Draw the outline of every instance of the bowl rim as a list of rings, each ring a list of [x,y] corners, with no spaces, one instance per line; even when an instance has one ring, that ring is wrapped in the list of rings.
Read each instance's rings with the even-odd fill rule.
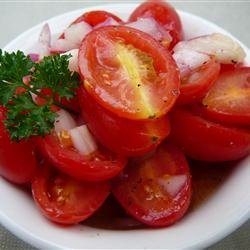
[[[27,230],[21,226],[9,217],[4,214],[0,208],[0,223],[7,229],[16,236],[31,245],[35,247],[44,248],[49,248],[62,249],[61,246],[40,237]],[[113,8],[117,6],[117,7],[121,8],[122,6],[126,7],[131,6],[135,7],[139,4],[133,3],[116,3],[114,4],[105,4],[82,8],[71,11],[57,15],[42,22],[34,26],[20,34],[6,45],[4,47],[2,50],[10,50],[13,45],[19,40],[27,36],[27,34],[41,28],[45,22],[53,22],[60,17],[61,18],[65,17],[69,15],[77,15],[78,12],[83,11],[89,11],[97,9],[103,9],[111,7]],[[250,207],[245,209],[245,213],[242,213],[241,217],[234,221],[231,221],[230,226],[221,227],[220,231],[215,234],[212,234],[204,240],[201,240],[193,243],[193,244],[181,249],[205,248],[217,242],[225,237],[234,231],[250,218]],[[249,49],[241,42],[237,38],[233,36],[228,32],[212,22],[208,20],[194,14],[176,9],[180,16],[184,15],[189,16],[198,20],[203,23],[215,28],[225,34],[227,34],[232,37],[241,44],[248,56],[250,53]]]

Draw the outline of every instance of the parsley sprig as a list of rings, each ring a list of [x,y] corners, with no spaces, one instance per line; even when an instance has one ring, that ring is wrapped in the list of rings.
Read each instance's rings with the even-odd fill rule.
[[[79,75],[75,72],[73,73],[69,71],[68,67],[70,55],[58,55],[45,57],[40,63],[34,63],[30,58],[20,51],[9,53],[0,51],[0,104],[7,108],[6,118],[4,122],[7,129],[10,133],[11,139],[15,140],[19,140],[39,135],[43,136],[51,132],[57,115],[51,109],[51,105],[56,105],[66,109],[60,102],[61,98],[72,99],[75,94],[75,90],[79,85]],[[42,106],[35,103],[32,97],[32,93],[45,99],[46,103]],[[43,95],[39,90],[46,88],[51,89],[51,95],[47,96]],[[23,81],[23,77],[29,76],[30,80],[28,84]]]

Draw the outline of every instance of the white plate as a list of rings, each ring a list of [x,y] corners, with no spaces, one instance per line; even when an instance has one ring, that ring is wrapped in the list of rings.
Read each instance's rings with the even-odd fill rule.
[[[19,188],[9,183],[0,178],[0,222],[8,229],[17,236],[35,246],[39,248],[79,248],[84,249],[93,248],[122,249],[120,248],[145,249],[159,248],[170,249],[191,249],[204,248],[212,244],[221,239],[233,231],[250,217],[250,197],[249,193],[250,173],[250,156],[248,158],[240,162],[230,175],[212,196],[204,202],[198,208],[191,211],[179,222],[169,228],[157,229],[147,229],[128,231],[123,231],[107,230],[92,228],[82,225],[67,227],[61,227],[51,223],[42,216],[36,207],[30,195]],[[47,21],[49,24],[53,33],[58,33],[72,21],[76,17],[86,11],[97,9],[101,9],[113,12],[122,18],[126,19],[129,14],[135,8],[136,4],[114,4],[79,10],[55,17]],[[217,26],[203,19],[187,13],[181,12],[180,13],[183,24],[186,38],[216,32],[228,33]],[[6,46],[4,50],[12,51],[19,49],[27,52],[37,39],[43,23],[22,34]],[[250,54],[246,47],[244,47],[248,54],[247,62],[250,62]]]

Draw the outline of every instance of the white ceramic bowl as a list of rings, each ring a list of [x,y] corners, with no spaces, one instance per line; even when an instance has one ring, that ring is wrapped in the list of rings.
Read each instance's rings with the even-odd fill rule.
[[[0,178],[0,223],[17,236],[35,246],[39,248],[75,248],[96,248],[119,249],[123,248],[144,249],[154,249],[158,248],[171,249],[191,249],[204,248],[212,244],[221,239],[233,231],[250,217],[250,197],[249,193],[250,173],[250,156],[240,162],[238,165],[210,197],[195,209],[192,209],[181,221],[170,227],[159,229],[146,229],[127,231],[121,231],[98,229],[82,225],[67,227],[61,227],[51,223],[40,214],[29,194]],[[72,21],[76,17],[86,11],[97,9],[101,9],[110,11],[125,19],[137,5],[133,4],[114,4],[78,10],[58,16],[47,21],[51,28],[53,33],[58,33]],[[201,18],[184,12],[180,12],[186,38],[190,38],[196,36],[215,32],[228,33],[215,25]],[[26,51],[33,45],[37,38],[43,24],[41,24],[24,33],[7,45],[4,49],[10,51],[20,49]],[[244,47],[248,54],[247,62],[250,62],[249,51]]]

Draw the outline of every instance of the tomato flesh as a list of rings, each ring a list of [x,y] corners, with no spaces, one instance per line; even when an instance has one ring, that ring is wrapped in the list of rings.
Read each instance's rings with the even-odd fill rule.
[[[100,105],[121,117],[135,120],[142,119],[152,119],[166,114],[173,105],[179,94],[179,74],[175,63],[170,54],[151,37],[143,32],[127,27],[106,27],[91,32],[82,43],[79,53],[79,65],[80,73],[84,82],[84,86],[89,93]]]
[[[32,183],[32,191],[33,197],[37,205],[45,217],[55,222],[63,224],[73,224],[78,223],[86,219],[94,213],[102,204],[108,196],[110,192],[110,185],[108,182],[94,183],[86,183],[78,181],[68,176],[58,172],[53,169],[46,163],[40,166],[39,171],[34,179]]]
[[[206,120],[198,115],[195,114],[188,110],[179,108],[175,110],[170,114],[171,129],[171,139],[181,148],[182,148],[186,155],[194,159],[211,162],[237,160],[250,154],[250,131],[231,127],[226,127],[216,123]]]
[[[158,227],[172,224],[181,218],[187,210],[189,206],[191,197],[191,177],[188,165],[182,152],[172,145],[168,144],[163,144],[158,148],[153,156],[140,162],[135,162],[130,164],[123,174],[116,179],[112,188],[112,191],[116,198],[127,212],[138,220],[148,225]]]
[[[180,96],[178,97],[177,104],[188,104],[200,101],[205,96],[207,92],[218,78],[220,70],[220,64],[213,59],[208,62],[189,74],[189,75],[182,79],[181,80],[180,92]]]
[[[104,108],[94,101],[82,86],[78,92],[78,97],[82,110],[82,114],[92,133],[99,141],[101,143],[112,151],[122,155],[131,156],[137,156],[142,155],[156,148],[168,135],[170,131],[170,125],[167,117],[163,117],[155,120],[143,121],[134,121],[119,117]]]
[[[56,134],[50,134],[43,138],[39,138],[37,142],[41,151],[46,158],[56,167],[61,171],[78,180],[93,181],[95,182],[109,179],[117,175],[124,167],[126,163],[126,158],[117,155],[105,149],[100,148],[99,150],[90,155],[86,156],[80,154],[76,149],[72,148],[63,147],[59,139]]]
[[[0,145],[1,143],[0,152],[0,175],[10,181],[14,183],[21,184],[28,183],[32,180],[34,176],[36,171],[37,165],[36,159],[34,151],[35,150],[31,140],[25,141],[15,142],[10,139],[10,135],[6,130],[4,123],[3,123],[6,118],[6,111],[4,107],[0,107]]]
[[[219,78],[214,85],[207,94],[205,98],[201,101],[204,106],[204,113],[210,118],[220,122],[225,123],[243,125],[250,125],[250,67],[246,67],[244,68],[239,68],[232,70],[228,70],[221,74]]]
[[[167,45],[168,49],[172,49],[183,37],[183,33],[182,26],[179,15],[171,5],[163,1],[146,1],[137,7],[129,17],[129,21],[131,22],[135,21],[140,18],[145,18],[149,17],[153,18],[169,32],[172,38],[170,45]]]

